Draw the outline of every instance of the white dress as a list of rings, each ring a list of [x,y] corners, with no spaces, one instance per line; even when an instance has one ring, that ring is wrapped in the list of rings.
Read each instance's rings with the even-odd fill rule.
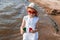
[[[27,15],[26,17],[25,15],[23,19],[26,21],[25,28],[26,26],[26,33],[23,34],[23,40],[38,40],[38,32],[34,33],[29,33],[29,27],[30,27],[34,30],[35,30],[36,24],[39,19],[39,17],[35,17],[31,18]]]

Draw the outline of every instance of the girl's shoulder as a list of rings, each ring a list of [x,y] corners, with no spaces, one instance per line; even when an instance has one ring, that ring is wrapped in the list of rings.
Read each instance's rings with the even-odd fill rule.
[[[35,22],[38,22],[40,18],[38,17],[36,17],[34,18]]]
[[[34,17],[38,20],[41,18],[38,17]]]
[[[28,18],[28,15],[27,15],[22,18]]]
[[[25,20],[29,19],[28,18],[28,15],[27,15],[22,18]]]

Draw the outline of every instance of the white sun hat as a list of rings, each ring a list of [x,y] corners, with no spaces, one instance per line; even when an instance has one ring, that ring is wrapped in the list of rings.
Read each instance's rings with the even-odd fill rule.
[[[30,7],[34,9],[38,12],[38,5],[34,3],[30,3],[27,7]]]

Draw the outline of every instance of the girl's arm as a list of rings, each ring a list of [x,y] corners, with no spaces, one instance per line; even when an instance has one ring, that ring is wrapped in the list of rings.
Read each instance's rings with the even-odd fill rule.
[[[36,24],[36,30],[34,31],[38,32],[40,27],[40,23],[38,19],[38,22]]]
[[[24,33],[23,29],[25,25],[25,21],[24,18],[20,27],[20,33],[23,34]]]

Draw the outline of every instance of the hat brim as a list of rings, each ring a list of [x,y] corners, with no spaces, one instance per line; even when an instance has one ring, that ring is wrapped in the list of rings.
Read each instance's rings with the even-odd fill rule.
[[[26,9],[29,8],[34,9],[37,13],[37,10],[32,7],[27,6],[25,7]]]

